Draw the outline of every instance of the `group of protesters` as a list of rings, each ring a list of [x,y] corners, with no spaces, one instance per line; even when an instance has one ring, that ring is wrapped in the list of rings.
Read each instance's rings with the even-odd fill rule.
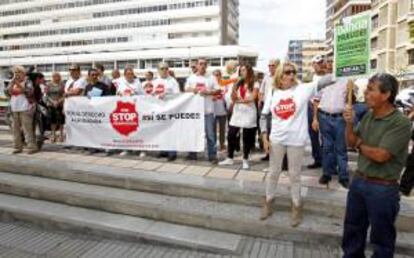
[[[263,163],[269,161],[269,174],[266,180],[266,194],[260,219],[264,220],[272,215],[277,183],[282,170],[287,170],[290,180],[291,208],[291,226],[296,228],[302,221],[301,174],[305,150],[310,138],[314,162],[307,167],[311,169],[322,168],[319,184],[327,185],[337,174],[339,184],[345,188],[349,188],[343,238],[344,257],[363,257],[367,228],[371,225],[371,240],[378,257],[393,257],[396,234],[394,223],[399,210],[399,187],[401,173],[406,163],[411,132],[411,121],[395,108],[394,104],[398,89],[398,81],[392,75],[384,73],[374,75],[366,80],[353,81],[333,77],[332,59],[316,55],[313,60],[314,76],[310,81],[303,82],[298,79],[298,68],[293,62],[273,59],[268,62],[269,73],[265,76],[256,73],[251,65],[228,61],[225,71],[215,70],[210,76],[206,59],[200,59],[191,65],[192,73],[187,79],[184,88],[180,86],[166,62],[158,63],[158,78],[150,71],[146,72],[144,82],[139,81],[132,67],[125,67],[122,78],[118,70],[114,70],[111,78],[105,75],[105,68],[99,64],[88,70],[87,78],[82,77],[80,67],[75,64],[69,67],[69,78],[64,84],[59,73],[53,73],[51,82],[46,83],[42,75],[28,78],[23,67],[13,67],[14,76],[5,92],[10,96],[13,121],[14,153],[20,153],[23,149],[22,130],[30,154],[38,152],[33,131],[32,104],[43,99],[51,113],[52,142],[64,140],[64,123],[63,104],[65,99],[77,96],[91,97],[149,95],[162,99],[169,95],[187,92],[200,95],[204,98],[205,126],[208,160],[212,163],[221,166],[233,165],[235,152],[242,151],[242,169],[250,169],[249,159],[258,139],[264,151]],[[347,165],[349,148],[359,153],[357,170],[351,181]],[[411,175],[406,178],[404,193],[408,195],[412,187],[412,167],[408,165],[405,173]],[[172,161],[177,158],[177,151],[169,150],[158,155]],[[225,160],[218,162],[218,144],[220,151],[227,151]],[[197,153],[189,153],[186,159],[197,160]],[[121,155],[129,154],[121,150]]]

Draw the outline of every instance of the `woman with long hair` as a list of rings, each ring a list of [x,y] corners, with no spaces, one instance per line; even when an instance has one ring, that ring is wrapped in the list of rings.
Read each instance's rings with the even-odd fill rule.
[[[253,68],[249,65],[244,65],[240,67],[240,74],[242,79],[236,83],[232,90],[231,97],[232,101],[234,104],[232,116],[230,120],[228,132],[228,157],[223,161],[218,164],[221,165],[233,165],[234,152],[239,138],[237,136],[241,129],[243,132],[243,161],[242,168],[245,170],[250,169],[248,161],[249,155],[255,144],[255,135],[257,127],[257,107],[256,105],[258,97],[258,92],[260,85],[256,82]]]
[[[309,101],[316,93],[318,88],[316,83],[312,83],[304,84],[299,82],[297,78],[297,68],[295,64],[291,62],[285,62],[280,65],[276,71],[273,90],[267,97],[262,112],[260,127],[261,127],[265,151],[270,154],[270,163],[269,174],[266,180],[266,198],[263,208],[261,217],[262,221],[272,215],[272,204],[276,195],[276,188],[281,171],[283,158],[286,153],[288,158],[288,171],[291,185],[290,189],[292,202],[291,223],[291,227],[296,227],[302,222],[301,181],[300,175],[302,163],[304,155],[305,145],[309,137],[307,127],[307,105]],[[266,118],[271,115],[271,124],[270,143],[267,137]]]
[[[52,75],[52,81],[47,85],[46,90],[44,98],[47,105],[51,113],[51,122],[52,138],[52,142],[56,142],[57,137],[56,136],[56,130],[60,130],[59,141],[63,142],[64,138],[63,131],[64,117],[63,113],[64,95],[64,85],[61,79],[61,74],[55,71]]]

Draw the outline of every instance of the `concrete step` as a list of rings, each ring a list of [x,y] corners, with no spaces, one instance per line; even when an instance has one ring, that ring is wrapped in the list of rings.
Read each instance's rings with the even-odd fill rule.
[[[276,211],[275,215],[265,221],[259,221],[260,208],[251,206],[189,198],[171,196],[120,189],[108,187],[84,184],[38,177],[18,175],[7,173],[0,173],[0,192],[26,197],[62,203],[69,205],[146,218],[154,220],[180,224],[245,235],[309,243],[324,243],[338,245],[340,241],[342,232],[342,220],[305,213],[303,223],[297,228],[290,227],[289,213],[284,211]],[[414,251],[414,234],[401,233],[397,245],[400,251]]]
[[[264,184],[259,182],[228,180],[210,178],[181,174],[163,173],[126,168],[119,168],[108,166],[88,164],[56,160],[50,160],[46,163],[44,159],[28,159],[23,156],[19,156],[0,154],[0,171],[6,171],[26,175],[30,175],[95,185],[108,186],[116,188],[134,190],[176,196],[189,197],[207,200],[260,207],[262,203],[262,197],[265,191]],[[346,190],[331,190],[308,187],[304,187],[302,193],[305,203],[305,209],[308,213],[312,214],[341,219],[343,219],[346,202]],[[400,213],[397,223],[397,228],[401,231],[414,232],[414,203],[402,197]],[[290,197],[289,190],[286,185],[280,184],[277,191],[276,210],[287,210],[290,205]]]
[[[0,213],[3,220],[15,219],[25,221],[43,226],[62,229],[80,233],[102,236],[113,239],[118,239],[132,241],[144,241],[157,243],[171,246],[187,248],[193,250],[204,251],[223,254],[239,254],[242,247],[243,237],[238,235],[193,227],[162,222],[142,218],[71,206],[57,203],[14,196],[4,194],[0,194]]]

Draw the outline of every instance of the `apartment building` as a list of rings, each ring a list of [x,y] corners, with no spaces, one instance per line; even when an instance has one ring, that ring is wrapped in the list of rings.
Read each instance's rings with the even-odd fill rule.
[[[334,33],[335,25],[339,23],[343,18],[367,11],[371,8],[371,0],[327,0],[326,17],[326,45],[328,45],[328,50],[327,55],[333,55],[333,47]]]
[[[288,55],[288,59],[293,62],[298,66],[298,72],[299,70],[298,77],[302,80],[310,80],[313,74],[312,61],[313,58],[318,55],[325,55],[327,50],[327,46],[324,40],[291,40],[289,43]]]
[[[91,67],[96,63],[103,63],[109,72],[113,69],[124,69],[127,65],[134,66],[141,77],[147,69],[154,69],[159,61],[169,62],[179,76],[188,76],[190,61],[200,57],[207,58],[213,68],[223,67],[227,59],[242,59],[255,65],[258,53],[252,48],[238,46],[239,32],[239,0],[71,0],[1,0],[0,5],[0,70],[17,64],[28,66],[35,65],[39,71],[49,74],[54,71],[67,72],[69,63],[79,63],[83,71]]]

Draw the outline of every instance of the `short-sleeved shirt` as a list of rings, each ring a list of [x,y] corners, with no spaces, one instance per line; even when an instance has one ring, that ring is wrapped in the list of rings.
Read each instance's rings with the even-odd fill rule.
[[[262,112],[262,114],[266,115],[270,113],[272,114],[271,130],[270,137],[271,142],[289,146],[305,146],[309,139],[308,128],[308,103],[312,97],[316,94],[317,84],[315,83],[309,83],[305,84],[300,84],[289,89],[284,90],[278,89],[274,89],[272,94],[269,94],[265,102]]]
[[[180,93],[179,85],[177,81],[172,77],[168,77],[166,78],[158,78],[152,82],[153,84],[153,94],[157,96],[163,95],[167,95],[176,94]]]
[[[268,75],[264,78],[264,79],[260,87],[259,93],[262,94],[263,94],[263,100],[265,101],[267,98],[269,94],[271,94],[273,88],[274,82],[274,76]]]
[[[253,128],[257,127],[257,108],[255,102],[251,102],[249,103],[236,103],[234,104],[232,116],[229,123],[232,126],[242,128]],[[237,93],[237,97],[241,99],[252,100],[254,96],[254,92],[249,90],[246,87],[244,95],[243,92],[238,85],[239,88],[236,93]],[[260,84],[256,82],[254,86],[253,90],[255,89],[259,90]]]
[[[26,94],[24,94],[28,91],[33,92],[33,85],[31,81],[27,79],[24,82],[20,83],[23,87],[24,85],[24,90],[26,92],[19,93],[12,93],[10,100],[10,105],[12,113],[13,112],[24,112],[30,110],[31,106],[31,104]],[[15,83],[13,80],[8,87],[13,87]]]
[[[87,84],[87,81],[83,78],[79,78],[75,80],[71,78],[66,82],[65,87],[65,93],[66,93],[71,89],[80,89],[84,90]]]
[[[217,81],[213,76],[207,75],[202,76],[200,75],[192,74],[187,80],[185,86],[186,89],[191,88],[196,88],[200,91],[206,90],[209,91],[216,90],[220,90],[220,86],[218,85]],[[205,114],[210,114],[214,113],[214,107],[213,96],[206,96],[205,98],[204,96],[205,102]]]
[[[396,110],[383,118],[375,118],[371,110],[364,117],[355,131],[356,135],[361,138],[364,144],[373,147],[383,148],[392,154],[392,159],[385,163],[378,163],[371,160],[363,155],[359,155],[358,160],[358,171],[369,177],[391,180],[400,180],[400,174],[405,164],[406,158],[408,154],[408,146],[411,134],[411,124],[408,118],[403,115],[400,111]]]
[[[86,86],[85,91],[85,96],[90,97],[88,98],[95,97],[99,97],[112,95],[111,94],[110,90],[107,85],[99,81],[98,81],[94,84],[91,83]]]
[[[124,78],[117,79],[115,83],[117,90],[117,95],[122,96],[145,95],[143,94],[145,94],[141,84],[140,80],[136,78],[131,82],[130,82],[123,77]]]

